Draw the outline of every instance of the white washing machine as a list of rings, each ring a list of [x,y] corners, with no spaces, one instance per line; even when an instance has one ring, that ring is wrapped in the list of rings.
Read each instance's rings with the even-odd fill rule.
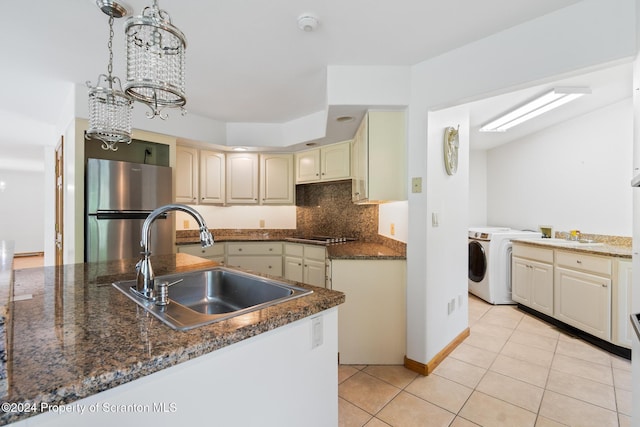
[[[506,227],[474,227],[469,229],[468,254],[469,259],[468,268],[468,284],[469,292],[492,304],[513,304],[514,302],[511,298],[511,239],[518,238],[542,238],[542,234],[538,232],[517,230]]]

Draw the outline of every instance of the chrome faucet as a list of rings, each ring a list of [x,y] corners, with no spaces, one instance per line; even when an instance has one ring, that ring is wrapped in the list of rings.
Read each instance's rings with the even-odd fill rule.
[[[152,301],[155,299],[154,290],[154,275],[150,260],[151,253],[149,248],[150,244],[151,226],[156,219],[168,211],[182,211],[192,215],[199,225],[200,239],[203,247],[208,247],[213,245],[214,239],[200,213],[188,206],[179,204],[169,204],[160,207],[151,212],[144,222],[142,227],[141,240],[141,253],[142,257],[136,265],[136,287],[134,290],[138,295]]]

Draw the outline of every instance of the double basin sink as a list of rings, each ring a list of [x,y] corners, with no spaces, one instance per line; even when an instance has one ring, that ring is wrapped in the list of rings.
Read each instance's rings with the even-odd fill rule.
[[[156,277],[155,282],[176,283],[168,287],[169,302],[165,305],[158,305],[137,295],[130,289],[136,285],[136,280],[121,281],[113,283],[115,287],[140,306],[173,329],[180,330],[187,330],[234,317],[307,295],[313,291],[278,281],[222,267],[216,267],[210,269]]]

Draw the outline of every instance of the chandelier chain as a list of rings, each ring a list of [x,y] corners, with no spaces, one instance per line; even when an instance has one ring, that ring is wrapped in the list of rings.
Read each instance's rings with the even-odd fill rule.
[[[108,79],[111,85],[112,80],[113,62],[113,39],[114,35],[113,26],[114,18],[112,14],[109,19],[109,26],[110,28],[108,46],[109,53],[108,72]]]

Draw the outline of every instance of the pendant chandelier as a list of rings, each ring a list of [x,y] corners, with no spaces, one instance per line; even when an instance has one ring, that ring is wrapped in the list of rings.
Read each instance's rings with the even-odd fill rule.
[[[99,75],[95,86],[91,86],[91,81],[87,81],[89,109],[89,128],[84,136],[88,139],[96,139],[102,142],[102,149],[116,151],[118,143],[131,143],[131,118],[133,101],[122,89],[120,79],[112,75],[113,69],[113,51],[112,47],[114,34],[113,29],[114,18],[120,18],[126,14],[126,9],[113,1],[103,0],[97,0],[97,4],[103,12],[109,16],[109,35],[108,48],[109,52],[108,73]]]
[[[140,16],[135,16],[127,19],[124,26],[126,38],[127,52],[127,80],[125,84],[125,92],[135,100],[146,104],[151,110],[146,117],[153,118],[158,115],[164,120],[168,115],[161,113],[164,108],[180,108],[183,112],[186,101],[184,86],[185,80],[185,61],[186,39],[183,33],[172,24],[168,13],[158,8],[158,2],[154,0],[152,7],[146,7]]]

